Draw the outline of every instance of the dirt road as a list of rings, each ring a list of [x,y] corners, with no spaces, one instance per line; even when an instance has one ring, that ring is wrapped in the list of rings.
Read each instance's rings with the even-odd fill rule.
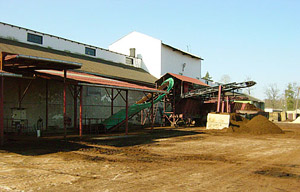
[[[221,131],[208,131],[203,128],[156,128],[152,134],[146,130],[126,136],[103,136],[87,138],[83,141],[73,138],[69,138],[67,143],[60,139],[46,138],[38,140],[11,140],[10,144],[0,149],[0,191],[121,191],[125,192],[134,191],[300,191],[300,124],[279,124],[286,134],[260,135],[234,134]]]

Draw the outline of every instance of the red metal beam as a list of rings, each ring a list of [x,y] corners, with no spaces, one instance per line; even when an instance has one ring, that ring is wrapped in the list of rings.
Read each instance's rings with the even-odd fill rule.
[[[151,101],[151,132],[153,130],[154,124],[154,99],[152,96]]]
[[[19,95],[20,93],[19,98],[19,108],[21,108],[21,104],[25,96],[33,81],[33,79],[31,79],[29,83],[25,89],[22,95],[21,92],[21,84],[19,84],[19,90],[20,88],[19,92],[20,90]]]
[[[0,55],[0,69],[2,72],[3,68],[3,61],[4,57],[3,56],[3,52],[1,52]]]
[[[4,107],[3,103],[4,97],[4,78],[5,77],[1,76],[0,93],[0,145],[3,146],[4,144]]]
[[[74,96],[73,94],[74,98],[74,118],[73,122],[74,126],[74,130],[78,130],[77,127],[78,129],[77,124],[77,105],[78,91],[76,84],[74,87]]]
[[[46,96],[46,130],[48,130],[48,110],[49,112],[48,105],[48,92],[49,86],[48,88],[49,84],[48,86],[49,83],[47,78],[46,80],[46,94],[45,92]]]
[[[115,114],[114,113],[114,109],[113,111],[114,105],[114,99],[115,99],[113,95],[114,95],[114,91],[112,90],[114,90],[112,87],[111,92],[111,115]]]
[[[229,97],[228,95],[226,101],[227,99],[227,113],[230,113],[230,104]]]
[[[80,110],[79,108],[80,112],[80,116],[79,127],[79,133],[81,139],[82,136],[82,108],[83,100],[82,96],[83,98],[82,90],[82,86],[80,86]]]
[[[125,129],[125,133],[127,136],[128,132],[128,90],[126,90],[126,116]]]
[[[66,85],[67,71],[68,70],[64,69],[64,90],[63,97],[64,103],[63,110],[64,116],[63,114],[64,126],[64,138],[65,140],[67,135],[66,124],[66,91],[67,87]]]
[[[222,87],[223,86],[219,85],[218,97],[217,108],[217,112],[220,112],[221,102],[221,97]]]
[[[143,113],[144,109],[142,110],[141,110],[140,114],[141,112],[141,125],[143,125]]]
[[[226,102],[222,101],[222,105],[221,112],[224,113],[225,103]]]
[[[18,108],[21,108],[21,101],[20,103],[21,99],[21,81],[18,81]]]

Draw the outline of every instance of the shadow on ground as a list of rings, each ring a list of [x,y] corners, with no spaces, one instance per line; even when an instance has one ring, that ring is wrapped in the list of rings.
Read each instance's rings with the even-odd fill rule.
[[[99,136],[97,135],[84,137],[81,141],[79,137],[70,137],[65,140],[61,137],[36,138],[32,137],[27,137],[19,138],[10,136],[7,140],[6,144],[2,147],[0,147],[0,154],[2,150],[18,154],[32,156],[49,154],[53,153],[62,152],[76,151],[80,149],[92,148],[90,144],[114,146],[115,147],[123,147],[154,143],[155,143],[157,139],[169,138],[181,136],[194,135],[202,134],[205,132],[187,131],[183,129],[168,129],[162,128],[160,129],[154,129],[153,131],[147,130],[142,131],[137,134],[134,133],[130,135],[117,135],[108,134]]]
[[[157,139],[169,138],[181,136],[194,135],[203,134],[204,132],[187,131],[175,129],[167,129],[161,128],[163,129],[156,129],[151,132],[139,134],[137,135],[117,136],[99,137],[93,137],[86,141],[93,143],[94,144],[103,145],[107,145],[117,147],[124,147],[145,144],[155,143]]]

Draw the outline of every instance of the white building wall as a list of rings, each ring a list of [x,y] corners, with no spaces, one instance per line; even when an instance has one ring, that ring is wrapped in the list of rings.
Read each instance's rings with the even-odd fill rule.
[[[93,46],[84,44],[66,39],[42,33],[27,29],[7,24],[0,22],[0,37],[18,41],[23,43],[30,44],[57,50],[71,52],[71,53],[82,54],[87,56],[99,58],[110,61],[118,63],[126,64],[126,58],[131,58],[133,61],[133,66],[137,67],[141,67],[141,60],[136,58],[130,57],[126,55],[121,54],[112,52],[108,50]],[[42,36],[43,38],[43,44],[38,44],[27,41],[27,33],[30,33]],[[85,55],[85,47],[90,47],[88,48],[96,49],[96,56]]]
[[[197,58],[193,58],[189,55],[185,55],[181,52],[173,49],[169,47],[162,44],[162,56],[161,71],[161,75],[163,75],[168,72],[177,74],[181,74],[188,77],[200,79],[201,77],[201,60]],[[183,70],[183,66],[184,62],[185,64],[184,70]]]
[[[136,55],[137,57],[142,59],[141,67],[157,78],[160,78],[161,74],[161,41],[152,37],[136,32],[132,32],[109,46],[109,50],[117,52],[124,54],[129,54],[130,50],[130,48],[135,48],[136,50]]]

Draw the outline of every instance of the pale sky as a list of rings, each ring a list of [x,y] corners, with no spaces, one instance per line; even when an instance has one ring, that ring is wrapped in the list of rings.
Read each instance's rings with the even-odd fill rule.
[[[109,0],[105,1],[99,0],[80,1],[76,0],[12,0],[8,1],[0,0],[1,5],[1,12],[0,21],[81,42],[105,48],[123,36],[133,31],[137,31],[162,40],[165,43],[186,51],[189,47],[190,53],[203,57],[202,68],[202,77],[208,70],[214,81],[219,81],[224,74],[228,74],[232,80],[237,82],[244,81],[246,77],[250,77],[257,82],[252,95],[261,99],[265,98],[264,90],[272,83],[276,83],[282,92],[289,82],[297,82],[300,86],[300,0],[294,0],[195,0]]]

